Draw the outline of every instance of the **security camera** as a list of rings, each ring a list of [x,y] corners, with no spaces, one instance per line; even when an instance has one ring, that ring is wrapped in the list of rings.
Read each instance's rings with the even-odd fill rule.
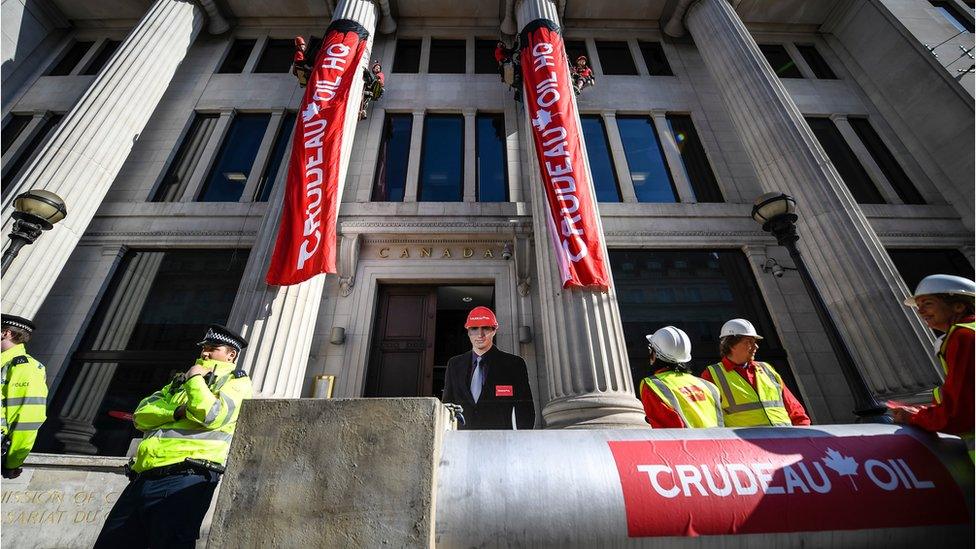
[[[771,265],[770,269],[771,273],[774,277],[781,278],[783,277],[785,271],[782,266],[777,263],[772,265]]]
[[[774,258],[768,258],[761,267],[762,272],[771,274],[777,278],[782,278],[787,270],[796,270],[796,267],[782,267]]]
[[[512,247],[511,243],[505,243],[502,252],[502,258],[507,261],[512,259]]]

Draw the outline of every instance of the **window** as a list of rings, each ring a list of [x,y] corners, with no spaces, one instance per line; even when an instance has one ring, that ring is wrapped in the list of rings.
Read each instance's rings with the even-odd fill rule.
[[[737,250],[608,250],[633,376],[638,381],[649,374],[646,336],[667,325],[673,325],[685,331],[691,339],[693,352],[692,369],[695,373],[719,361],[718,337],[722,324],[731,318],[745,318],[753,322],[764,337],[757,359],[772,363],[797,397],[801,398],[786,360],[786,352],[779,340],[745,256]]]
[[[260,202],[268,201],[276,180],[292,135],[296,125],[297,113],[291,112],[284,116],[279,129],[267,164],[259,181],[254,200]]]
[[[596,45],[603,74],[608,75],[637,75],[638,73],[627,42],[609,41],[596,41]]]
[[[407,169],[412,127],[412,114],[387,114],[379,150],[371,201],[378,201],[402,202],[404,198]]]
[[[75,422],[47,421],[41,433],[39,446],[49,451],[96,453],[100,455],[124,455],[132,438],[140,436],[129,420],[118,419],[118,412],[132,413],[139,401],[165,385],[175,373],[185,371],[199,353],[198,342],[210,323],[227,323],[249,253],[245,250],[216,250],[129,251],[123,258],[77,350],[73,355],[49,409],[49,418],[72,418]],[[86,425],[77,426],[79,418],[71,412],[80,400],[97,410]],[[72,442],[60,442],[53,436],[70,429]],[[91,442],[76,440],[83,432]]]
[[[503,114],[478,114],[476,119],[477,193],[477,200],[481,202],[503,202],[508,201],[508,179],[507,175],[505,123]]]
[[[290,39],[269,39],[254,70],[255,73],[289,73],[293,62],[294,50],[294,42]]]
[[[3,195],[5,195],[9,185],[17,180],[23,170],[44,146],[60,123],[64,116],[63,114],[51,114],[36,132],[20,153],[15,159],[4,166],[2,182]]]
[[[434,39],[431,42],[428,73],[443,73],[460,74],[465,72],[465,40],[456,40]]]
[[[867,120],[863,118],[848,118],[849,122],[857,135],[903,202],[907,204],[926,204],[923,198],[880,137]]]
[[[9,117],[7,124],[3,126],[2,133],[2,150],[0,154],[5,154],[9,148],[17,139],[24,130],[29,124],[34,117],[29,114],[14,114]]]
[[[884,203],[884,199],[832,121],[826,118],[805,118],[811,129],[857,202],[863,204],[877,204]]]
[[[215,129],[218,118],[218,114],[208,114],[196,113],[193,121],[177,152],[152,200],[156,202],[162,202],[179,201],[183,195],[191,177],[200,161],[204,151]]]
[[[243,193],[245,184],[250,174],[256,156],[270,120],[270,114],[266,113],[257,114],[238,114],[231,124],[220,150],[197,201],[206,202],[230,202],[239,201]]]
[[[821,79],[836,79],[837,77],[815,46],[811,45],[796,45],[797,49],[813,72],[816,78]]]
[[[951,2],[930,0],[930,4],[959,32],[965,32],[974,33],[974,27],[972,19],[968,18],[961,14]]]
[[[647,42],[639,41],[638,44],[648,71],[650,75],[673,76],[673,73],[660,42]]]
[[[948,274],[966,277],[970,279],[974,279],[974,268],[960,251],[953,249],[888,249],[888,254],[909,290],[913,292],[919,283],[924,277],[934,274]]]
[[[691,117],[687,115],[669,114],[667,120],[682,160],[682,166],[693,189],[697,202],[720,202],[724,201]]]
[[[781,78],[804,78],[786,50],[784,46],[777,44],[760,44],[759,47],[762,53],[777,75]]]
[[[498,65],[495,59],[494,54],[497,40],[479,39],[475,39],[475,73],[480,74],[498,74]]]
[[[617,123],[638,202],[666,202],[671,203],[679,201],[678,196],[666,164],[663,153],[653,121],[648,116],[640,117],[617,117]]]
[[[115,40],[106,40],[98,54],[93,58],[86,68],[82,71],[81,75],[97,75],[100,70],[104,67],[114,54],[122,42]]]
[[[597,200],[601,202],[620,202],[621,198],[617,179],[603,121],[599,115],[581,115],[582,128]]]
[[[223,62],[217,72],[222,74],[241,73],[244,69],[252,51],[256,43],[255,39],[235,39],[232,44]]]
[[[421,39],[397,39],[392,73],[419,73],[421,45]]]
[[[572,66],[576,64],[576,60],[580,55],[590,57],[585,44],[584,40],[566,40],[564,44],[567,54],[568,63]],[[591,61],[588,65],[592,68],[593,64]]]
[[[424,120],[423,145],[418,194],[420,202],[458,202],[462,200],[463,177],[463,148],[464,142],[463,117],[458,115],[428,114]]]
[[[87,53],[94,43],[91,41],[80,41],[74,43],[63,56],[48,73],[49,76],[63,76],[68,75],[72,72]]]

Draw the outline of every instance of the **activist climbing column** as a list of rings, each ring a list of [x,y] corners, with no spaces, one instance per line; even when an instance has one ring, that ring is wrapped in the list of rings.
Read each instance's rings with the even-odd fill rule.
[[[267,213],[258,232],[229,321],[229,326],[241,332],[250,342],[242,356],[241,366],[251,375],[257,397],[300,397],[325,280],[325,273],[334,273],[337,250],[337,217],[353,142],[363,87],[362,71],[368,62],[378,17],[376,4],[368,0],[341,0],[335,8],[330,26],[320,48],[301,104],[289,154],[286,182],[275,186]]]
[[[5,312],[34,317],[97,210],[172,79],[179,65],[204,24],[205,14],[195,3],[181,0],[157,0],[133,29],[75,106],[66,116],[47,144],[27,167],[20,178],[12,182],[3,199],[3,248],[7,246],[13,198],[21,192],[31,189],[45,189],[56,193],[64,199],[69,215],[48,234],[23,249],[4,277],[2,307]]]
[[[764,57],[740,17],[727,0],[700,0],[689,7],[684,21],[721,95],[742,143],[753,164],[764,191],[783,191],[797,199],[799,248],[821,295],[828,305],[834,322],[851,349],[855,362],[874,391],[881,395],[916,391],[935,380],[928,333],[912,311],[902,305],[901,279],[874,231],[815,138],[789,94]],[[665,28],[681,31],[676,19]],[[932,364],[931,368],[898,366]]]
[[[550,0],[520,0],[515,9],[521,36],[520,61],[524,84],[525,132],[531,134],[535,156],[530,182],[545,357],[549,399],[542,411],[547,428],[596,428],[647,427],[640,402],[636,398],[597,205],[555,3]]]

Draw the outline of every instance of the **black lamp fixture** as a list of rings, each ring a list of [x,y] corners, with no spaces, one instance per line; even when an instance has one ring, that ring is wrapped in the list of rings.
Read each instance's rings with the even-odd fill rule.
[[[796,243],[799,239],[796,230],[796,201],[790,196],[780,192],[771,192],[762,195],[755,200],[752,212],[752,218],[777,239],[778,244],[786,248],[803,282],[805,288],[815,307],[818,317],[826,332],[830,344],[836,356],[853,395],[855,406],[854,414],[858,417],[858,422],[881,423],[892,423],[886,415],[886,408],[878,402],[854,362],[853,356],[840,334],[831,317],[825,302],[815,286],[811,276],[800,256]]]
[[[11,240],[2,257],[2,274],[6,274],[8,268],[23,246],[33,244],[43,231],[51,230],[54,224],[64,219],[67,214],[66,207],[63,200],[55,193],[41,189],[32,189],[17,196],[14,201],[15,211],[12,215],[14,222],[9,236]]]

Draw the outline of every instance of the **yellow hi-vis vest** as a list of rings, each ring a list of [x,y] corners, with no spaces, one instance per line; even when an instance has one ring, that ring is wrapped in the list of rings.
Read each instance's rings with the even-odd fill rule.
[[[642,379],[640,386],[641,393],[645,385],[654,392],[660,399],[671,407],[680,417],[686,428],[708,428],[724,426],[720,395],[717,388],[712,383],[687,373],[671,371],[664,371]]]
[[[744,377],[736,372],[727,372],[721,363],[711,365],[707,367],[715,383],[721,392],[725,426],[730,427],[773,426],[791,426],[792,422],[783,402],[783,383],[781,378],[769,363],[756,362],[756,388],[752,387]]]
[[[945,354],[949,339],[954,331],[958,329],[968,329],[972,331],[976,331],[976,322],[972,323],[961,323],[952,325],[943,338],[938,353],[939,361],[945,375],[948,375],[948,366]],[[974,451],[974,433],[965,433],[960,435],[966,444],[971,458],[976,462],[976,451]],[[933,394],[934,400],[937,404],[942,402],[942,387],[940,386],[933,389]]]
[[[133,416],[135,427],[145,434],[139,446],[132,469],[138,472],[182,462],[188,457],[223,464],[226,460],[242,401],[252,396],[252,382],[243,370],[236,370],[234,363],[198,359],[197,363],[214,372],[215,376],[209,386],[203,376],[193,376],[176,388],[172,382],[140,402]],[[185,404],[185,417],[178,420],[174,419],[174,412]]]
[[[22,343],[0,353],[0,363],[2,370],[2,412],[0,420],[3,439],[11,442],[6,457],[5,468],[12,469],[20,467],[30,452],[37,437],[38,430],[46,419],[47,390],[45,367],[27,353]]]

